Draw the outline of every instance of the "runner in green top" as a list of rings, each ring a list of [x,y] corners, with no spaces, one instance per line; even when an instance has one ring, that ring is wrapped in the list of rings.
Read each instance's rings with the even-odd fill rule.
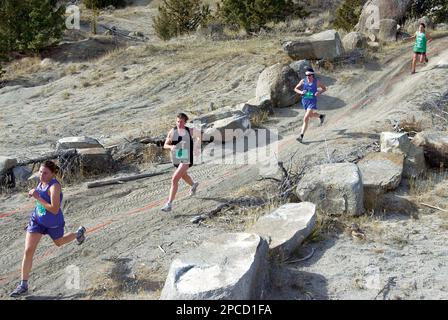
[[[414,39],[415,37],[415,44],[413,50],[414,53],[412,61],[412,67],[411,74],[415,74],[416,65],[418,57],[420,56],[420,63],[428,62],[427,53],[427,43],[431,43],[432,39],[426,32],[425,34],[425,25],[424,23],[420,23],[418,32],[417,30],[415,34],[415,35],[409,38],[410,39]]]

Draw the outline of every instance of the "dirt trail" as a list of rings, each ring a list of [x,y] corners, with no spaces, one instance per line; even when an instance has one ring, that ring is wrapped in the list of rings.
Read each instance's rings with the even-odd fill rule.
[[[230,193],[253,183],[260,176],[257,166],[237,165],[196,165],[191,170],[191,174],[200,184],[197,195],[192,198],[187,197],[188,189],[182,184],[171,214],[163,214],[159,210],[169,191],[171,172],[153,178],[95,189],[86,189],[83,185],[64,188],[65,202],[66,230],[73,230],[82,223],[89,229],[87,241],[80,247],[72,244],[59,248],[54,247],[49,239],[44,238],[36,254],[31,281],[32,298],[49,299],[68,299],[89,297],[108,298],[157,299],[164,282],[169,266],[174,257],[191,249],[209,236],[231,229],[223,224],[213,228],[205,224],[197,226],[190,223],[191,217],[214,207]],[[380,66],[378,70],[353,71],[352,78],[344,82],[334,78],[323,78],[331,83],[328,92],[321,98],[320,105],[327,115],[327,123],[321,127],[312,124],[305,138],[305,144],[299,145],[295,140],[298,133],[302,114],[295,109],[281,110],[268,122],[268,126],[278,129],[281,135],[279,158],[285,160],[293,153],[299,150],[297,158],[301,161],[318,162],[330,158],[348,156],[378,140],[380,131],[391,129],[388,120],[410,111],[410,104],[402,102],[415,99],[435,81],[441,85],[433,90],[446,90],[446,81],[448,69],[438,68],[438,60],[448,61],[447,37],[433,43],[430,52],[430,63],[413,76],[409,76],[410,52],[403,50],[385,66]],[[20,193],[1,198],[0,207],[0,245],[2,253],[0,257],[0,298],[6,298],[8,293],[17,284],[25,234],[22,228],[26,225],[31,203]],[[357,294],[344,287],[344,294],[337,290],[324,294],[321,288],[314,289],[321,293],[314,295],[318,298],[358,298]],[[80,268],[81,290],[71,289],[66,283],[71,266]],[[319,256],[323,261],[333,248],[341,249],[344,244],[343,238],[340,246],[335,239],[335,245],[321,244]],[[327,291],[338,286],[323,272],[318,276],[314,276],[313,284],[324,281]],[[281,291],[274,291],[278,298],[305,298]],[[106,283],[116,289],[113,293],[108,291]],[[313,257],[314,265],[318,266],[320,260]],[[316,274],[319,270],[310,266],[310,270]],[[169,167],[165,165],[156,169],[163,170]],[[344,254],[354,248],[348,246]],[[424,81],[429,75],[430,83]]]

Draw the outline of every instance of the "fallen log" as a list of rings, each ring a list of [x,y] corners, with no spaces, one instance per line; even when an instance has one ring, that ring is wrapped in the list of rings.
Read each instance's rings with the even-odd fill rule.
[[[436,206],[431,205],[424,203],[420,203],[421,205],[434,209],[439,210],[443,212],[448,212],[448,210],[443,209]]]
[[[108,180],[98,181],[93,182],[87,184],[87,188],[92,188],[99,187],[116,184],[122,184],[126,182],[155,176],[160,175],[161,175],[167,172],[168,171],[163,171],[161,172],[149,173],[133,175],[133,176],[122,177]]]

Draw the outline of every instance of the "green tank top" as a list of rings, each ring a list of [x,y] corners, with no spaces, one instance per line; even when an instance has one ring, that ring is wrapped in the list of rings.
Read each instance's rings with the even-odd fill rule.
[[[427,47],[427,39],[425,33],[420,33],[418,30],[416,33],[416,40],[414,48],[414,52],[426,52]]]

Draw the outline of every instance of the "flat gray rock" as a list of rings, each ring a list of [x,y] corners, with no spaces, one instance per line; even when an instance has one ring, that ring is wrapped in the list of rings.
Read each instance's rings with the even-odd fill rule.
[[[260,218],[253,227],[249,229],[249,232],[255,233],[268,239],[270,252],[273,256],[278,257],[283,260],[291,255],[301,244],[307,236],[311,233],[316,221],[316,206],[312,203],[306,201],[301,203],[290,203],[283,205],[271,213]]]
[[[316,60],[325,59],[332,60],[339,57],[345,52],[339,34],[336,30],[327,30],[313,35],[305,39],[294,41],[286,41],[282,46],[284,51],[292,58],[296,60],[305,59]]]
[[[0,157],[0,174],[2,174],[4,173],[15,166],[17,164],[17,160],[18,159],[1,156]]]
[[[239,300],[260,299],[265,281],[267,266],[267,259],[268,245],[266,240],[255,234],[245,233],[225,233],[203,242],[200,246],[177,258],[172,262],[161,296],[160,300]]]
[[[80,137],[69,137],[63,138],[58,140],[56,148],[58,149],[56,150],[71,149],[76,149],[97,148],[102,148],[103,146],[95,139],[90,137],[82,136]]]
[[[314,203],[321,212],[332,215],[361,215],[364,211],[363,201],[364,201],[363,185],[360,171],[357,165],[352,163],[337,163],[333,164],[326,164],[312,167],[308,169],[298,184],[296,191],[300,200]]]
[[[357,163],[361,172],[364,189],[364,203],[367,210],[375,207],[380,196],[388,191],[393,190],[398,187],[401,181],[403,171],[404,155],[399,154],[378,152],[380,153],[371,153]]]
[[[422,147],[424,152],[424,156],[428,164],[433,167],[448,167],[448,133],[439,131],[424,131],[419,133],[414,137],[413,144],[419,147]]]

